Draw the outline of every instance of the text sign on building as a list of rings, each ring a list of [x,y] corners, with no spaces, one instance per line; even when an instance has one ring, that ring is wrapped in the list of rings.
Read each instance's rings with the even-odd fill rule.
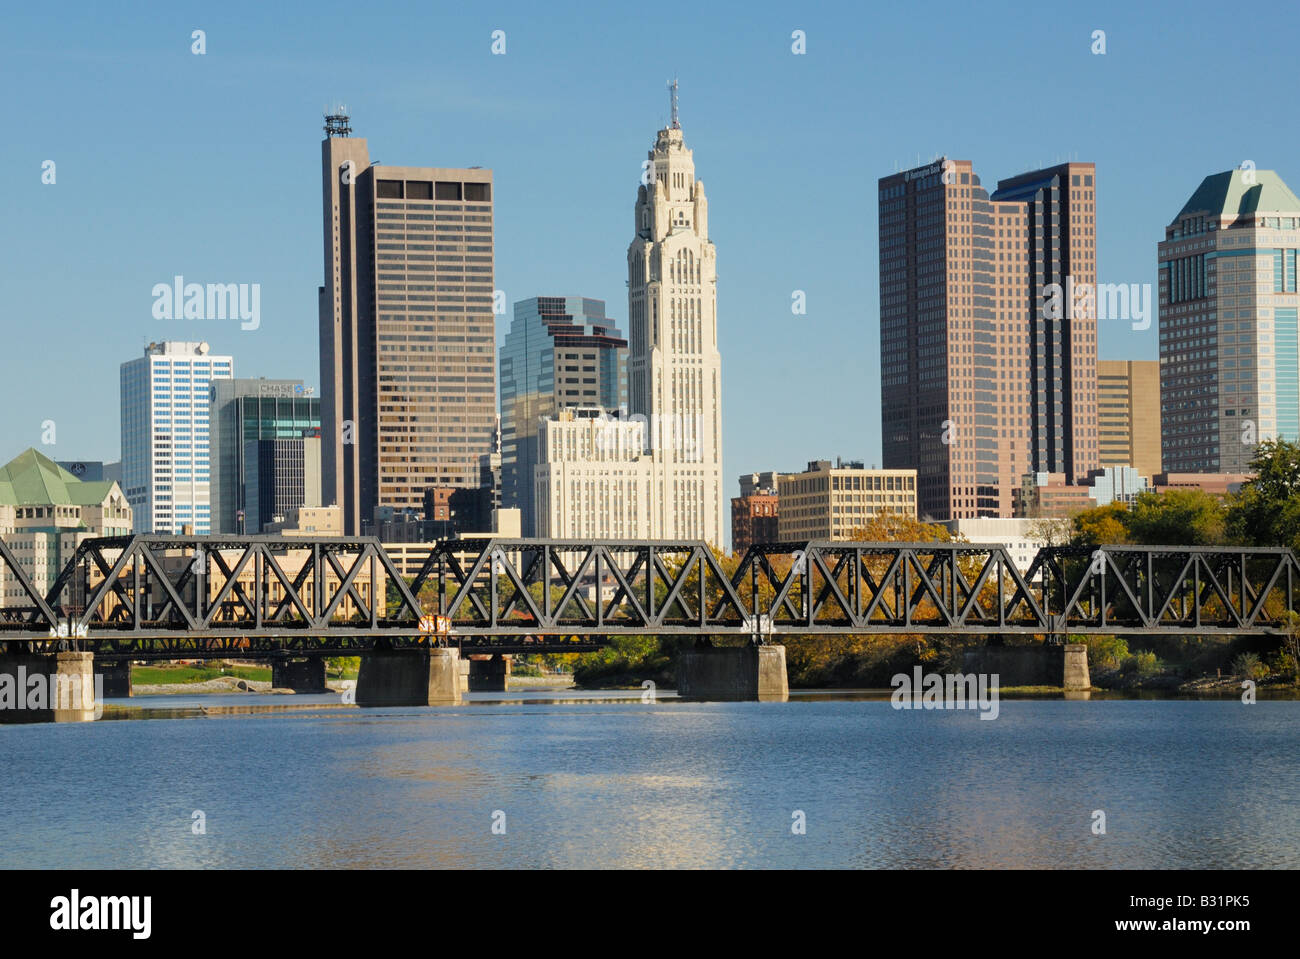
[[[291,385],[287,384],[262,384],[259,388],[259,396],[292,397],[298,396],[302,397],[313,396],[316,388],[304,386],[300,384]]]

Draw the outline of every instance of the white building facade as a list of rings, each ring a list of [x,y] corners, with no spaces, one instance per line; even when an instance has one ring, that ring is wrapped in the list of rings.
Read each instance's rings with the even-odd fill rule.
[[[182,533],[187,526],[198,536],[212,532],[210,431],[209,408],[211,381],[233,378],[233,357],[212,355],[208,343],[167,341],[148,345],[143,356],[121,364],[121,415],[122,487],[133,512],[135,533]]]
[[[635,206],[635,236],[627,251],[629,296],[628,401],[631,423],[638,427],[643,447],[635,460],[609,450],[594,451],[598,427],[591,427],[590,441],[577,439],[583,425],[553,425],[534,472],[539,496],[538,535],[566,538],[616,538],[624,535],[660,539],[700,539],[723,546],[723,504],[720,359],[717,342],[716,251],[708,233],[708,208],[703,183],[695,178],[692,152],[686,148],[677,118],[674,93],[673,119],[649,151]],[[633,435],[605,423],[603,446],[618,446]],[[581,497],[573,492],[579,477],[584,485]],[[556,494],[556,482],[571,484]]]

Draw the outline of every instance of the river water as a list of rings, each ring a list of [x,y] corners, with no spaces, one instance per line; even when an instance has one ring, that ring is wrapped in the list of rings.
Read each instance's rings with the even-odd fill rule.
[[[597,867],[1300,868],[1300,702],[1002,700],[996,721],[981,720],[975,711],[895,711],[887,700],[840,695],[794,696],[789,703],[705,704],[622,695],[474,694],[457,707],[365,710],[339,705],[337,697],[292,697],[294,709],[220,713],[270,696],[141,697],[126,701],[143,716],[186,716],[182,709],[207,704],[209,716],[0,728],[0,868]]]

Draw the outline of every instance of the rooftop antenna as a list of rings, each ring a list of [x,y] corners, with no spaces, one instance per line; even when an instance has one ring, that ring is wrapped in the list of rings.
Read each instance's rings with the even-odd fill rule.
[[[338,103],[327,108],[325,116],[325,125],[324,129],[328,137],[348,137],[351,132],[350,120],[346,104]]]
[[[669,86],[671,93],[671,121],[670,125],[671,129],[680,129],[678,110],[678,82],[676,76]]]

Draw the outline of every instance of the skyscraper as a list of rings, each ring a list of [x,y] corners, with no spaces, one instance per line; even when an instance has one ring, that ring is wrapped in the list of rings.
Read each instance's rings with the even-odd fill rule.
[[[605,301],[583,297],[535,297],[515,303],[513,321],[500,352],[502,506],[521,510],[521,528],[526,536],[536,535],[534,468],[539,461],[538,442],[541,421],[566,407],[597,407],[613,413],[627,406],[626,365],[627,341],[611,319],[605,316]]]
[[[553,537],[701,539],[723,547],[720,412],[720,358],[717,346],[715,248],[708,238],[708,211],[703,184],[695,179],[692,153],[685,146],[678,116],[674,83],[671,124],[660,131],[646,161],[634,211],[635,236],[628,249],[629,294],[628,417],[609,419],[599,407],[565,409],[542,424],[539,436],[539,463],[535,471],[537,533]]]
[[[1083,482],[1098,465],[1097,382],[1097,296],[1085,297],[1059,311],[1044,309],[1044,290],[1055,283],[1063,291],[1082,288],[1096,290],[1097,278],[1095,208],[1095,164],[1071,162],[1001,180],[991,199],[995,202],[1016,202],[1024,204],[1023,234],[1028,261],[1023,295],[1030,311],[1028,365],[1031,410],[1030,437],[1031,469],[1038,472],[1060,472],[1073,482]]]
[[[1012,496],[1026,471],[1067,472],[1072,480],[1083,480],[1096,465],[1095,314],[1082,309],[1053,320],[1043,307],[1046,286],[1095,282],[1093,164],[1067,164],[1005,180],[990,197],[969,161],[941,160],[879,179],[882,446],[884,468],[918,470],[918,514],[935,520],[1012,515]]]
[[[299,380],[271,380],[258,378],[216,381],[211,388],[210,435],[212,469],[211,496],[213,532],[225,533],[258,533],[269,518],[259,518],[257,503],[261,493],[248,489],[254,470],[264,477],[277,461],[287,468],[279,472],[298,476],[301,488],[289,508],[320,505],[320,399]],[[268,462],[258,444],[280,444],[270,447],[280,453]],[[280,506],[285,504],[285,479],[281,479]]]
[[[1165,239],[1158,244],[1162,465],[1172,473],[1247,473],[1258,443],[1268,438],[1300,439],[1300,348],[1297,325],[1297,253],[1300,248],[1300,201],[1275,172],[1251,168],[1208,175],[1165,230]]]
[[[211,502],[209,395],[212,381],[233,377],[233,357],[211,355],[208,343],[167,341],[147,345],[143,356],[121,364],[121,434],[123,491],[132,509],[135,533],[180,533],[188,526],[199,536],[212,533]]]
[[[724,496],[722,476],[720,355],[717,340],[716,252],[708,232],[708,206],[703,182],[696,179],[692,152],[685,145],[677,110],[676,87],[673,83],[671,123],[657,134],[637,196],[633,239],[628,248],[630,342],[628,368],[630,413],[647,418],[647,438],[653,458],[656,498],[650,505],[653,526],[663,538],[701,538],[722,547]]]
[[[477,486],[479,455],[491,450],[496,398],[494,313],[492,172],[488,170],[371,165],[365,138],[352,138],[348,116],[341,110],[327,117],[322,151],[325,285],[320,290],[320,331],[323,500],[343,505],[345,530],[356,535],[372,522],[377,508],[422,510],[425,489],[436,486]]]

